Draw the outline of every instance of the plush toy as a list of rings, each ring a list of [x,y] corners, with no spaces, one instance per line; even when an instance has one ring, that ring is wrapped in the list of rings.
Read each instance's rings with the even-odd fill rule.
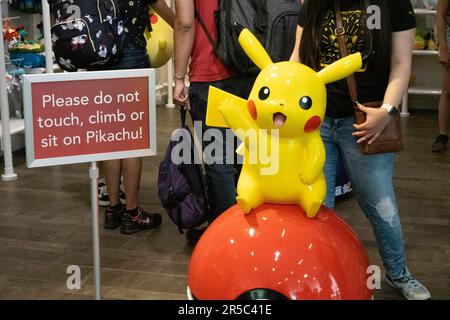
[[[164,65],[169,61],[173,54],[173,30],[167,22],[158,15],[150,7],[150,15],[151,31],[147,28],[145,32],[145,36],[147,41],[147,52],[149,56],[152,68],[158,68]]]
[[[3,35],[3,39],[6,41],[13,41],[18,42],[20,38],[20,34],[19,33],[16,29],[11,23],[8,19],[4,22],[3,27],[4,31]]]
[[[326,84],[345,78],[362,67],[363,59],[360,53],[351,55],[334,63],[317,73],[308,67],[299,63],[287,62],[273,63],[264,48],[250,31],[244,29],[239,37],[239,41],[245,52],[261,70],[248,101],[210,86],[206,123],[210,126],[231,128],[242,142],[237,152],[244,155],[244,162],[237,188],[237,203],[245,214],[264,203],[296,204],[303,208],[309,218],[313,218],[319,210],[326,195],[326,183],[323,169],[325,161],[325,150],[320,134],[320,127],[325,115],[326,105]]]

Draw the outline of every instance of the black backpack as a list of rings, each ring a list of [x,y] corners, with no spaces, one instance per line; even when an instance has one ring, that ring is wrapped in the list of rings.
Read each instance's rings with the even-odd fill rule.
[[[297,24],[301,8],[300,0],[219,0],[219,5],[215,15],[217,30],[217,42],[215,43],[212,37],[198,13],[196,15],[209,40],[214,47],[216,54],[226,66],[237,71],[242,74],[256,74],[260,71],[255,65],[247,56],[239,44],[238,39],[239,35],[243,28],[249,29],[257,38],[265,48],[274,62],[277,62],[289,60],[295,44]]]
[[[105,69],[110,65],[120,60],[123,53],[125,35],[123,22],[119,17],[119,5],[118,0],[49,0],[56,23],[52,27],[52,37],[53,49],[57,63],[63,70],[70,71],[77,71],[77,69],[99,70]]]

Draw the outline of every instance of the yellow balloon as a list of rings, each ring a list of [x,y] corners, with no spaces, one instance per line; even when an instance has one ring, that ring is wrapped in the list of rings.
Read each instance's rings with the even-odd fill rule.
[[[171,26],[163,19],[159,15],[155,13],[151,7],[149,9],[150,20],[152,28],[152,32],[149,31],[147,26],[145,33],[145,37],[147,41],[147,52],[149,56],[152,68],[158,68],[166,64],[170,60],[173,55],[173,30]]]
[[[316,216],[326,196],[326,183],[323,169],[326,153],[320,134],[320,126],[324,118],[326,109],[326,84],[342,79],[362,68],[362,57],[360,53],[354,54],[338,61],[318,72],[300,63],[288,62],[273,63],[263,47],[250,31],[245,29],[240,35],[239,42],[248,56],[261,69],[248,100],[243,99],[213,87],[209,91],[206,123],[210,126],[231,128],[242,143],[237,152],[244,155],[244,162],[237,188],[237,202],[243,212],[248,213],[263,203],[296,204],[303,208],[309,218]]]

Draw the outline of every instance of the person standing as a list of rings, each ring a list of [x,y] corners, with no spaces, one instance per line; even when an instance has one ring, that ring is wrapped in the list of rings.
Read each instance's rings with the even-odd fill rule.
[[[439,60],[442,65],[443,74],[442,83],[442,92],[439,103],[439,133],[432,146],[432,151],[438,153],[444,152],[447,148],[448,138],[448,128],[450,120],[450,56],[449,52],[450,44],[450,28],[449,24],[450,14],[449,0],[439,0],[438,4],[436,20],[436,29],[439,47]]]
[[[218,7],[218,0],[176,0],[176,15],[174,31],[175,51],[175,67],[174,76],[175,80],[174,99],[177,104],[190,111],[193,120],[201,122],[203,134],[208,128],[205,122],[209,86],[213,86],[241,97],[247,99],[250,93],[255,77],[239,75],[235,72],[225,67],[215,54],[213,46],[201,24],[199,19],[201,19],[214,40],[217,40],[217,30],[213,14]],[[234,158],[235,154],[226,154],[226,132],[230,129],[214,128],[221,131],[222,137],[220,143],[224,144],[223,160],[205,166],[210,210],[209,223],[214,220],[223,212],[236,203],[236,188]],[[192,237],[192,242],[196,242],[204,230],[192,230],[187,234],[188,240]],[[189,63],[189,78],[190,84],[189,91],[184,83]],[[203,149],[209,144],[203,142]]]
[[[119,227],[122,234],[132,234],[144,230],[158,227],[162,221],[161,215],[157,213],[148,213],[141,209],[139,205],[139,194],[142,166],[142,158],[131,158],[127,159],[104,161],[102,164],[110,203],[105,212],[104,228],[109,229],[115,229]],[[149,10],[148,5],[151,5],[158,14],[172,26],[174,22],[174,14],[163,0],[120,0],[120,12],[121,18],[124,22],[124,30],[126,34],[125,47],[124,54],[121,60],[110,70],[150,68],[151,63],[146,51],[146,41],[144,36],[145,28],[150,25],[148,12]],[[126,192],[126,207],[122,205],[120,199],[120,186],[121,174],[123,175],[125,194]]]
[[[372,61],[362,70],[355,75],[359,94],[359,109],[367,114],[367,121],[359,126],[355,124],[353,105],[346,79],[327,85],[327,106],[326,115],[321,128],[321,133],[326,149],[325,173],[328,192],[325,205],[330,208],[334,207],[334,190],[336,175],[336,159],[341,155],[355,192],[360,207],[371,223],[386,271],[386,282],[401,292],[407,300],[422,300],[431,298],[429,291],[410,272],[406,266],[405,251],[401,225],[392,181],[394,154],[388,153],[373,155],[364,155],[361,151],[360,143],[365,142],[371,143],[376,140],[389,122],[399,114],[398,106],[407,89],[411,71],[412,55],[412,47],[416,25],[414,12],[410,0],[305,0],[299,20],[296,45],[291,60],[301,62],[317,71],[341,58],[337,36],[343,33],[349,53],[371,50],[375,53]],[[376,5],[380,9],[378,17],[380,28],[369,28],[368,5]],[[379,108],[366,108],[363,104],[371,101],[383,101],[383,106]],[[344,27],[339,29],[336,25],[337,17],[335,7],[340,9]]]

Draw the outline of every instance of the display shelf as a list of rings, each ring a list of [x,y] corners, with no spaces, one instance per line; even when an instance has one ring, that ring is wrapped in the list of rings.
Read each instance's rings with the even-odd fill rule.
[[[434,50],[413,50],[413,55],[418,56],[439,56],[439,52]]]
[[[437,89],[420,87],[410,87],[408,90],[408,94],[415,95],[440,95],[442,94],[442,90],[441,89]]]
[[[416,15],[433,15],[437,14],[437,11],[436,10],[432,10],[423,8],[417,8],[419,9],[415,9],[414,11]]]
[[[442,94],[442,90],[439,88],[431,88],[416,86],[418,87],[410,87],[407,92],[404,96],[402,104],[402,116],[405,117],[409,116],[409,95],[417,95],[434,96],[438,96]],[[413,50],[413,57],[430,57],[437,60],[438,55],[439,57],[439,52],[435,50]],[[425,8],[415,8],[414,13],[418,16],[425,16],[428,20],[428,18],[432,18],[437,14],[437,10],[433,10]]]

